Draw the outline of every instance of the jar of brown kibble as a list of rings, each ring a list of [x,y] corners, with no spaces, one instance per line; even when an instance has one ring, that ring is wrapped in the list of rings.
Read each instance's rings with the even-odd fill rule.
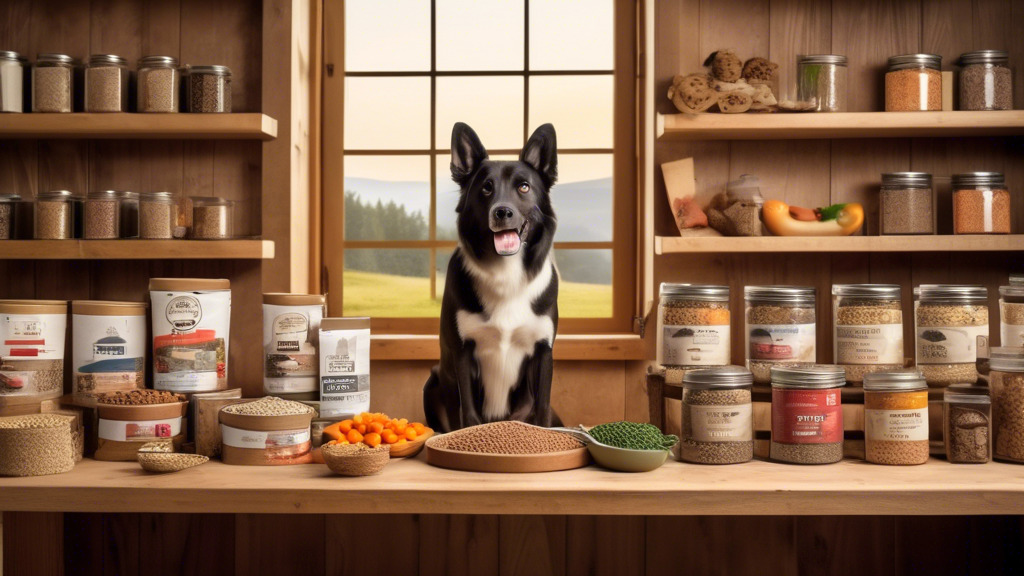
[[[952,463],[985,463],[990,460],[992,451],[992,407],[988,387],[960,384],[949,386],[943,393],[943,435],[947,460]]]
[[[992,453],[996,459],[1024,462],[1024,349],[1003,347],[990,349],[990,383],[993,420],[994,448]]]
[[[840,461],[843,456],[844,429],[840,390],[845,384],[845,374],[842,368],[834,365],[776,365],[771,368],[772,387],[770,459],[799,464],[826,464]]]
[[[191,238],[198,239],[222,239],[231,238],[233,234],[232,223],[233,202],[222,198],[212,197],[191,197],[192,207],[192,221]]]
[[[74,76],[74,60],[70,55],[51,53],[38,54],[36,63],[32,70],[32,112],[63,113],[69,113],[73,111]]]
[[[117,191],[116,194],[120,201],[120,238],[137,238],[139,235],[139,193],[128,191]]]
[[[919,172],[882,173],[879,207],[881,235],[921,234],[935,234],[935,216],[932,174]]]
[[[865,459],[870,463],[890,465],[917,465],[926,463],[930,454],[928,418],[928,387],[921,372],[915,369],[887,372],[877,372],[864,375],[864,390]]]
[[[141,193],[139,203],[139,229],[140,237],[146,239],[170,239],[174,237],[174,230],[177,225],[178,217],[178,206],[176,198],[169,192],[154,192],[150,193]]]
[[[16,194],[0,194],[0,240],[6,240],[11,239],[16,236],[17,225],[16,220],[18,210],[17,207],[21,200],[20,196]]]
[[[71,192],[64,190],[58,190],[39,193],[34,204],[34,239],[68,239],[73,238],[74,226],[74,200]]]
[[[834,362],[845,369],[847,382],[858,386],[869,372],[900,370],[904,365],[904,347],[901,296],[900,285],[884,284],[842,284],[833,286],[833,338]]]
[[[189,112],[198,113],[230,113],[232,109],[232,98],[231,94],[232,74],[228,67],[214,65],[212,66],[192,66],[189,70],[188,76],[189,96]]]
[[[885,76],[885,111],[941,111],[942,104],[941,56],[932,54],[910,54],[888,58],[888,71]]]
[[[747,286],[744,290],[746,308],[745,345],[747,357],[747,366],[752,373],[754,383],[768,385],[771,381],[770,369],[775,364],[816,363],[816,292],[814,287],[792,286]]]
[[[962,68],[959,77],[959,110],[1013,110],[1013,74],[1008,64],[1008,52],[1003,50],[980,50],[962,54],[959,63]]]
[[[147,56],[139,60],[136,85],[137,95],[137,111],[141,113],[178,113],[180,108],[179,98],[181,79],[181,72],[176,58],[169,56]]]
[[[753,458],[752,406],[752,373],[741,366],[726,366],[688,371],[684,377],[679,452],[682,461],[705,464],[729,464],[747,462]]]
[[[120,56],[105,54],[97,54],[91,56],[85,71],[85,83],[84,106],[85,112],[128,112],[128,96],[129,74],[126,60]]]
[[[731,360],[729,286],[661,283],[658,322],[658,336],[660,340],[657,350],[657,362],[665,366],[686,369],[690,368],[729,365]]]
[[[91,192],[86,199],[84,210],[84,239],[118,239],[120,232],[120,202],[116,191]]]
[[[1003,174],[995,172],[974,172],[953,175],[951,179],[953,194],[953,225],[955,234],[1009,234],[1011,230],[1011,209],[1010,194]]]
[[[989,328],[989,314],[987,302],[987,288],[983,286],[955,285],[922,285],[915,315],[916,343],[916,364],[924,374],[929,386],[939,388],[958,383],[974,384],[979,378],[976,364],[979,338],[987,340]]]

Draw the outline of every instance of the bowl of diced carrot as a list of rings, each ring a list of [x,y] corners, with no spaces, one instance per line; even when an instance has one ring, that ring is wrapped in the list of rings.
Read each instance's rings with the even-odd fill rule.
[[[402,458],[416,455],[421,451],[427,439],[433,435],[433,430],[418,422],[410,422],[406,419],[394,419],[383,413],[364,413],[332,424],[324,429],[323,435],[326,445],[354,445],[363,444],[372,448],[382,445],[390,445],[390,458]]]

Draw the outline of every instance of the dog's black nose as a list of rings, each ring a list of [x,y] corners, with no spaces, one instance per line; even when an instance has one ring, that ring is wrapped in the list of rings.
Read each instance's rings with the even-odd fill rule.
[[[493,213],[494,218],[498,220],[503,220],[510,219],[514,216],[514,212],[512,208],[507,206],[501,206],[501,205],[494,208]]]

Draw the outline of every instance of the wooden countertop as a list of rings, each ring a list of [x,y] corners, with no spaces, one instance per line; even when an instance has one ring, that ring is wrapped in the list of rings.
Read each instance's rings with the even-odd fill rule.
[[[1011,464],[955,465],[935,459],[920,467],[886,467],[853,460],[825,466],[798,466],[759,461],[729,466],[686,465],[671,460],[658,470],[647,474],[616,473],[593,466],[573,471],[515,475],[458,472],[431,467],[424,462],[422,453],[417,459],[393,461],[379,477],[347,478],[332,475],[323,464],[280,467],[236,467],[214,462],[187,471],[166,475],[150,475],[133,463],[112,463],[84,460],[69,474],[26,478],[0,478],[0,508],[4,511],[275,513],[386,513],[632,515],[923,515],[1024,514],[1024,466]]]

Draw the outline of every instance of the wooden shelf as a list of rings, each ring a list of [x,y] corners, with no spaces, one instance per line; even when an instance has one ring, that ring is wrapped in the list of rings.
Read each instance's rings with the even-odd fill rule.
[[[207,114],[79,113],[59,114],[25,113],[0,115],[0,139],[35,138],[72,139],[229,139],[274,140],[277,135],[277,121],[269,116],[257,113]]]
[[[695,115],[678,114],[657,116],[657,138],[661,140],[731,140],[868,138],[1019,135],[1024,133],[1024,111],[1009,111],[897,112],[815,113],[727,114],[714,113]]]
[[[645,358],[644,344],[638,334],[581,335],[577,334],[559,334],[554,341],[553,354],[555,360],[641,360]],[[408,335],[375,334],[371,335],[371,360],[438,360],[440,355],[438,335]]]
[[[671,237],[655,236],[655,254],[692,253],[825,253],[860,252],[864,253],[881,252],[995,252],[1024,250],[1024,235],[966,235],[962,236],[946,235],[932,236],[860,236],[838,237]]]
[[[134,259],[273,259],[275,252],[274,241],[257,239],[209,240],[156,240],[124,239],[120,240],[12,240],[0,241],[0,260],[31,260]]]

